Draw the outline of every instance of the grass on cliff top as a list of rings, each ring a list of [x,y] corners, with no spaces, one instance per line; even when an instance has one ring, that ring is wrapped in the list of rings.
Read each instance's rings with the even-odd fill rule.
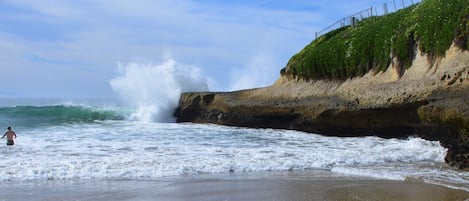
[[[462,49],[469,49],[468,39],[469,33],[469,5],[468,0],[425,0],[421,3],[387,15],[367,18],[359,22],[355,28],[348,26],[330,32],[318,38],[290,59],[287,65],[287,72],[281,72],[305,79],[336,79],[343,80],[353,77],[363,75],[371,70],[384,71],[392,61],[392,57],[397,58],[397,64],[401,73],[410,66],[415,56],[416,48],[429,55],[433,59],[443,56],[453,42]]]

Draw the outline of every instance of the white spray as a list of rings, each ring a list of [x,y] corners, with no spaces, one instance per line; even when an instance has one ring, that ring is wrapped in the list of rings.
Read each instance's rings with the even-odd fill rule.
[[[110,80],[110,84],[113,90],[131,107],[135,109],[130,118],[131,120],[151,122],[169,122],[174,121],[172,114],[177,106],[179,98],[181,93],[191,91],[208,91],[207,81],[202,77],[199,68],[179,64],[170,58],[158,65],[150,63],[143,64],[139,63],[130,63],[124,66],[119,65],[119,71],[120,75],[114,79]]]

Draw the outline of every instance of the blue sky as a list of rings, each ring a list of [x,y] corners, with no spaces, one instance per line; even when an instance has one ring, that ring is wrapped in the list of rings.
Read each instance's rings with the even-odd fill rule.
[[[0,0],[0,68],[1,72],[0,97],[111,97],[115,95],[110,86],[109,81],[118,75],[118,64],[135,63],[162,63],[168,56],[181,65],[188,65],[200,69],[202,75],[206,76],[210,90],[214,91],[227,90],[266,86],[272,84],[279,76],[279,72],[293,55],[314,39],[314,33],[343,17],[373,6],[381,12],[383,3],[388,3],[392,11],[392,0],[356,0],[350,1],[328,0],[293,0],[289,1],[261,0],[257,1],[245,0],[219,1],[209,0],[66,0]],[[400,8],[403,0],[395,0]],[[405,0],[406,5],[413,0]]]

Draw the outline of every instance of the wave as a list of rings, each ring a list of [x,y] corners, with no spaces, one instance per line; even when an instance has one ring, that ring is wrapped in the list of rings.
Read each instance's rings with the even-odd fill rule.
[[[102,120],[122,120],[126,119],[125,112],[111,109],[105,109],[91,106],[59,105],[54,105],[50,106],[22,106],[4,107],[0,107],[0,122],[3,125],[16,125],[28,127],[30,126],[69,123],[77,123],[92,122]]]
[[[147,122],[174,122],[173,113],[177,106],[181,93],[190,91],[194,92],[199,91],[208,91],[208,86],[207,81],[202,74],[200,69],[196,67],[181,64],[168,57],[164,62],[159,64],[146,63],[131,63],[119,66],[119,75],[111,80],[109,82],[114,92],[119,95],[125,105],[131,108],[135,108],[135,110],[129,117],[130,120]]]
[[[130,179],[151,179],[174,176],[237,172],[296,171],[320,169],[330,171],[335,174],[395,180],[415,180],[469,190],[469,178],[467,173],[449,169],[443,164],[447,150],[438,143],[417,138],[403,139],[384,139],[376,137],[350,138],[327,137],[295,131],[264,129],[252,129],[200,124],[168,124],[131,121],[104,122],[94,125],[49,127],[39,129],[23,130],[15,149],[0,149],[0,156],[9,156],[0,160],[0,166],[10,167],[0,169],[0,181],[91,179],[121,178]],[[42,133],[47,133],[47,137],[41,137]]]

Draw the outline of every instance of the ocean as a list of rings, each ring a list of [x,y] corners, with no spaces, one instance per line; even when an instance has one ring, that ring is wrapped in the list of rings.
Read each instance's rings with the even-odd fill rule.
[[[403,139],[384,139],[376,137],[363,137],[349,138],[325,137],[320,135],[289,130],[243,128],[206,124],[159,122],[138,120],[135,116],[138,111],[130,108],[120,107],[105,101],[79,101],[62,103],[58,100],[48,99],[12,99],[2,98],[0,102],[0,124],[5,129],[11,125],[18,135],[14,146],[0,145],[0,182],[78,181],[116,179],[145,180],[157,180],[169,177],[233,173],[298,172],[306,170],[317,170],[346,175],[397,181],[419,181],[469,191],[469,173],[451,168],[443,161],[447,150],[438,143],[414,137]]]

